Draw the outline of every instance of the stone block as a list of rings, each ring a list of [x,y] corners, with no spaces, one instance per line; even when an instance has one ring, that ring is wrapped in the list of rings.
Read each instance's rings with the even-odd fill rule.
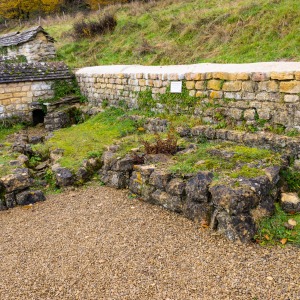
[[[226,80],[231,81],[235,81],[237,78],[237,74],[235,73],[231,73],[219,72],[216,72],[212,73],[213,78],[216,79]]]
[[[222,89],[223,91],[236,92],[241,90],[242,88],[242,82],[240,81],[229,81],[224,83]]]
[[[246,92],[251,92],[252,94],[255,90],[255,82],[251,81],[244,81],[246,82],[242,82],[242,90]]]
[[[214,79],[210,80],[209,80],[207,84],[207,89],[212,90],[217,90],[217,91],[221,90],[221,85],[222,81],[221,80],[217,80]]]
[[[280,92],[284,93],[295,94],[300,93],[300,81],[291,81],[283,82],[285,81],[281,82],[280,83]]]
[[[187,181],[186,186],[186,193],[187,197],[190,201],[197,202],[208,202],[208,187],[210,183],[211,183],[213,178],[213,174],[210,172],[199,172],[199,173],[189,180]]]
[[[270,99],[270,94],[267,92],[261,92],[256,94],[256,99],[260,101],[269,101]]]
[[[199,98],[204,98],[208,96],[208,92],[206,91],[197,91],[195,96]]]
[[[244,119],[247,120],[255,120],[255,110],[253,109],[248,109],[244,111]]]
[[[205,74],[201,73],[192,73],[191,76],[191,80],[200,81],[200,80],[204,80],[205,78]]]
[[[159,88],[163,86],[162,81],[160,80],[155,80],[154,83],[154,87]]]
[[[281,198],[281,205],[282,209],[288,213],[291,213],[300,212],[300,199],[297,193],[282,193]]]
[[[268,108],[264,108],[260,109],[257,109],[257,111],[259,119],[269,120],[271,117],[271,110]]]
[[[195,89],[200,90],[205,90],[206,88],[206,82],[204,81],[196,81],[195,85]]]
[[[261,91],[274,92],[278,92],[279,90],[279,83],[274,80],[269,80],[271,81],[267,81],[259,82],[258,85],[258,90]]]
[[[2,177],[0,180],[0,182],[5,188],[6,193],[9,193],[23,190],[31,186],[31,181],[27,173],[25,171],[24,173],[12,174],[7,175]]]
[[[173,196],[165,192],[160,190],[157,190],[151,195],[153,200],[159,205],[171,211],[178,212],[178,213],[182,212],[182,202],[180,197],[178,196]]]
[[[168,80],[173,81],[175,80],[176,82],[179,78],[178,74],[174,73],[168,75]]]
[[[256,98],[256,94],[251,92],[243,92],[241,98],[244,100],[254,100]]]
[[[252,73],[251,76],[251,80],[254,81],[266,81],[270,79],[270,75],[266,73],[256,72],[254,73]]]
[[[140,79],[139,82],[140,87],[141,86],[145,86],[146,84],[146,80],[144,79]]]
[[[249,74],[247,73],[237,73],[236,75],[236,79],[239,80],[249,80]]]
[[[284,102],[289,103],[295,103],[299,101],[299,96],[297,95],[285,95],[284,98]]]
[[[212,91],[209,93],[209,97],[212,99],[221,99],[223,96],[223,92],[221,91]]]
[[[190,90],[189,93],[190,98],[191,97],[195,97],[196,93],[196,91],[194,90]]]
[[[183,195],[185,192],[185,188],[186,184],[182,179],[178,178],[175,178],[171,180],[167,186],[166,190],[168,193],[172,195],[179,196]]]
[[[186,88],[189,90],[191,90],[195,88],[195,81],[186,81]]]
[[[164,190],[171,179],[171,173],[167,172],[169,171],[161,170],[155,170],[150,176],[149,183],[159,189]]]
[[[46,199],[43,193],[44,192],[37,190],[39,191],[25,191],[17,194],[16,197],[16,203],[19,205],[24,205],[31,204],[42,201],[45,201]]]
[[[189,219],[192,220],[197,223],[208,224],[209,224],[213,209],[213,208],[210,204],[205,202],[201,203],[199,203],[187,200],[183,205],[183,215]]]
[[[294,79],[294,75],[293,72],[271,72],[270,77],[272,78],[270,79],[281,80],[290,80]]]
[[[240,109],[234,108],[232,108],[226,112],[227,114],[227,116],[231,117],[236,120],[241,120],[242,118],[242,112],[244,112]]]
[[[4,100],[9,99],[13,97],[13,94],[11,93],[2,93],[4,94],[0,94],[0,100]]]

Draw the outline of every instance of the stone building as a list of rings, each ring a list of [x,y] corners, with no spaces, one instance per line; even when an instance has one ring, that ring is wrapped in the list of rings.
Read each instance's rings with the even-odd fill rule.
[[[56,57],[56,51],[54,45],[54,40],[41,26],[37,26],[26,30],[22,32],[15,32],[0,36],[0,57],[1,55],[0,61],[7,60],[23,59],[30,63],[35,62],[39,62],[48,60]]]
[[[16,116],[31,121],[41,112],[36,110],[34,103],[41,99],[48,99],[54,96],[54,92],[53,83],[58,80],[71,80],[73,75],[64,62],[43,62],[41,63],[26,63],[12,64],[0,63],[0,120]]]

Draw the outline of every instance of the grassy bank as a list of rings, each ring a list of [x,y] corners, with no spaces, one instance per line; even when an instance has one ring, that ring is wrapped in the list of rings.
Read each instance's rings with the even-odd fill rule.
[[[115,64],[184,64],[206,62],[231,63],[239,63],[263,61],[294,60],[300,60],[300,55],[298,48],[300,41],[300,2],[296,0],[279,1],[275,0],[241,0],[237,1],[227,0],[221,2],[214,0],[172,0],[146,3],[136,3],[108,7],[100,13],[96,12],[84,17],[80,15],[60,21],[48,19],[44,25],[49,32],[57,41],[59,59],[64,60],[73,67],[92,65]],[[101,36],[85,39],[75,40],[72,36],[72,23],[85,19],[95,20],[100,15],[108,12],[115,15],[118,23],[114,32]]]

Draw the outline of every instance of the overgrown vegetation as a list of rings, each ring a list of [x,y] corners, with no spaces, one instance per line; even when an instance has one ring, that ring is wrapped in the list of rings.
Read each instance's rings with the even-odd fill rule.
[[[89,38],[93,37],[97,35],[103,35],[113,31],[115,28],[117,24],[117,22],[114,16],[110,15],[104,15],[104,16],[96,21],[90,21],[82,20],[78,22],[73,25],[74,35],[76,39],[85,38]]]
[[[300,172],[295,170],[290,167],[286,169],[281,171],[281,177],[284,182],[287,186],[288,190],[291,192],[297,192],[299,195],[300,197]]]
[[[7,139],[9,135],[10,135],[22,129],[23,125],[22,124],[18,124],[9,126],[7,124],[5,125],[0,125],[0,176],[3,176],[8,174],[15,168],[9,164],[10,161],[16,159],[17,155],[16,153],[12,153],[10,149],[11,144],[10,143]]]
[[[133,133],[136,129],[134,121],[126,116],[123,110],[115,108],[111,108],[81,124],[54,132],[54,137],[46,142],[47,147],[52,150],[59,148],[64,150],[64,155],[58,162],[63,166],[75,170],[80,167],[83,160],[97,153],[100,157],[106,145],[107,147],[122,137]]]
[[[82,95],[76,79],[72,79],[72,80],[55,80],[52,87],[54,91],[54,96],[51,98],[43,99],[38,100],[41,104],[55,102],[65,97],[70,96],[78,97],[81,103],[82,103],[87,101],[86,97]]]

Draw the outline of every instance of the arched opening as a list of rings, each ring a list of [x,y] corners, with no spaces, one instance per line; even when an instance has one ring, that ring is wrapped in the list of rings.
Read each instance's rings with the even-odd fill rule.
[[[44,111],[41,109],[36,109],[32,111],[32,122],[34,126],[40,123],[44,123],[44,119],[45,115]]]

